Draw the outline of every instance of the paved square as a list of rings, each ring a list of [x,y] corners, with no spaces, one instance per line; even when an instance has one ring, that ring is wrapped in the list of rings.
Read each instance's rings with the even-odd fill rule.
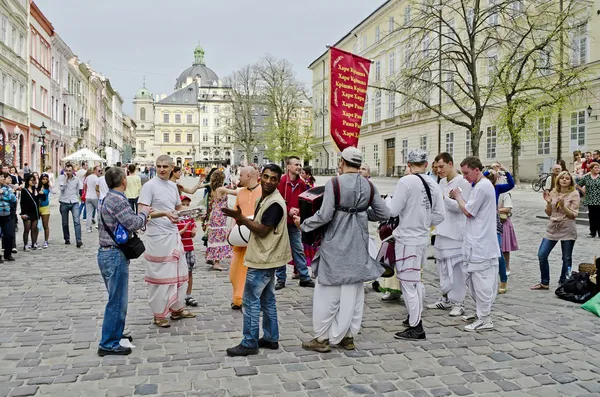
[[[259,355],[246,358],[227,358],[223,350],[241,341],[242,314],[229,308],[231,291],[227,272],[211,272],[201,261],[194,275],[194,295],[201,305],[195,310],[199,317],[176,322],[168,329],[159,329],[151,324],[151,314],[146,301],[147,293],[139,260],[131,263],[128,324],[136,346],[131,356],[99,358],[96,354],[106,294],[96,263],[97,232],[84,233],[84,248],[62,245],[59,209],[54,205],[51,218],[52,236],[50,249],[28,253],[18,252],[17,261],[0,264],[0,396],[120,396],[143,395],[194,396],[332,396],[377,395],[410,397],[441,396],[600,396],[600,319],[571,303],[557,299],[552,291],[530,291],[529,286],[539,281],[537,250],[545,229],[546,220],[536,219],[543,209],[542,194],[518,190],[513,193],[515,208],[513,219],[521,250],[512,255],[508,294],[498,297],[493,314],[496,330],[480,334],[465,333],[461,320],[448,317],[446,312],[424,311],[427,341],[404,342],[393,339],[407,313],[402,303],[382,303],[378,294],[372,291],[367,294],[362,333],[356,338],[358,350],[348,352],[334,349],[329,355],[303,351],[300,342],[311,338],[312,290],[300,288],[289,278],[288,287],[277,292],[281,339],[279,351],[261,351]],[[588,240],[586,227],[578,226],[580,237],[575,246],[573,263],[588,262],[600,251],[600,239]],[[424,271],[428,302],[435,300],[438,293],[432,260]],[[560,247],[551,254],[552,286],[556,284],[560,269]],[[383,193],[390,193],[395,182],[388,180],[376,180]]]

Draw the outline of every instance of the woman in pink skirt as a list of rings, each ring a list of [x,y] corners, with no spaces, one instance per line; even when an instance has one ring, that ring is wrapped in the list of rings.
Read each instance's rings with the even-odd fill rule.
[[[502,241],[502,252],[506,262],[506,274],[510,275],[510,252],[519,250],[517,239],[511,219],[513,206],[510,193],[504,193],[499,196],[498,211],[503,228]]]
[[[213,265],[211,270],[222,271],[223,269],[220,263],[221,260],[232,257],[233,251],[227,240],[228,235],[230,230],[228,218],[222,213],[222,208],[228,208],[228,195],[237,195],[237,191],[225,188],[223,185],[225,177],[223,171],[215,171],[211,177],[210,183],[211,193],[209,198],[211,210],[209,216],[207,230],[208,244],[206,252],[206,261],[212,261]]]

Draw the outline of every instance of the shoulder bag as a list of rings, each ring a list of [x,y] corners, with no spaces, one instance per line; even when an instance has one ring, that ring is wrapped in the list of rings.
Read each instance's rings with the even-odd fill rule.
[[[117,243],[114,233],[108,228],[103,218],[102,212],[100,214],[102,223],[106,231],[110,236],[117,246],[123,253],[127,259],[137,259],[145,252],[145,248],[144,244],[137,234],[133,231],[129,232],[130,234],[129,238],[127,242],[121,244]]]

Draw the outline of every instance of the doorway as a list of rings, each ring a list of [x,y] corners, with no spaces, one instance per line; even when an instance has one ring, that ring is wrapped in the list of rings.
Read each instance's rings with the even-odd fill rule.
[[[386,176],[393,176],[395,173],[395,138],[385,140],[386,146]]]

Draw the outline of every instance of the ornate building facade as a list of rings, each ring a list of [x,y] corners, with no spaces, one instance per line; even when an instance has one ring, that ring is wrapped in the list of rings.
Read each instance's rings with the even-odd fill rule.
[[[178,165],[199,162],[211,163],[234,162],[233,140],[224,133],[224,123],[231,111],[228,105],[229,97],[229,88],[225,86],[214,71],[205,65],[203,48],[199,46],[194,50],[194,63],[183,71],[176,80],[175,91],[169,95],[153,95],[144,85],[136,94],[133,101],[135,114],[133,118],[136,125],[136,159],[141,163],[151,163],[159,156],[165,154],[171,156]]]

